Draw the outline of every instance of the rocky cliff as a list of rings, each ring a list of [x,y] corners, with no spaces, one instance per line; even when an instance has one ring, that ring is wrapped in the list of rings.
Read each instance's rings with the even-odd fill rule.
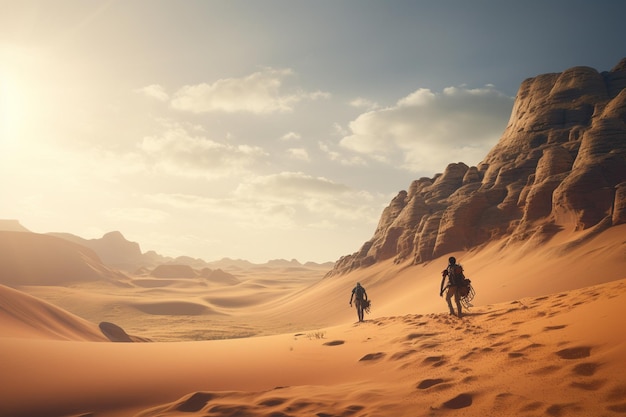
[[[477,167],[470,167],[461,162],[448,165],[442,174],[413,181],[407,191],[401,191],[384,210],[373,237],[362,246],[358,252],[342,257],[328,275],[336,275],[392,258],[398,262],[410,261],[421,263],[452,252],[470,250],[493,240],[507,237],[510,243],[530,239],[541,242],[566,225],[573,225],[576,230],[595,228],[599,231],[626,222],[626,57],[609,72],[600,72],[590,67],[575,67],[560,73],[546,74],[525,80],[520,86],[509,122],[500,140]]]

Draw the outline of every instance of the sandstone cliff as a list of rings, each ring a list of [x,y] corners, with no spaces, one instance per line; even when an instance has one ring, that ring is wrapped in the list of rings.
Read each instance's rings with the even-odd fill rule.
[[[407,191],[401,191],[384,210],[373,237],[356,253],[340,258],[328,275],[341,274],[391,258],[398,262],[410,260],[419,264],[452,252],[470,250],[495,239],[507,237],[511,243],[532,238],[540,244],[565,225],[573,225],[576,230],[595,228],[599,231],[626,221],[626,57],[609,72],[600,72],[590,67],[575,67],[560,73],[546,74],[525,80],[520,86],[509,122],[500,140],[477,167],[470,167],[461,162],[448,165],[442,174],[414,181]]]

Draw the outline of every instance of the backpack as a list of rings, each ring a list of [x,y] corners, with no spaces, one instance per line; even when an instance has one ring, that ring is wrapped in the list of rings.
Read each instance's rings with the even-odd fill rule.
[[[463,273],[463,268],[458,263],[453,265],[449,265],[447,271],[448,269],[448,273],[449,281],[451,286],[463,286],[465,282],[465,277]]]
[[[356,298],[356,299],[363,300],[364,298],[365,291],[363,287],[361,286],[357,286],[354,290]]]

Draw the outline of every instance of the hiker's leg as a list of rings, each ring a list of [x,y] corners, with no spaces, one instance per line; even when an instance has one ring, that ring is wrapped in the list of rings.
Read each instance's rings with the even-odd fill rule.
[[[359,300],[358,305],[358,311],[359,321],[363,321],[364,312],[363,309],[363,304],[362,300]]]
[[[459,289],[457,287],[457,290],[455,292],[455,302],[457,307],[458,313],[458,317],[461,317],[462,315],[462,311],[461,298],[459,293]]]
[[[454,314],[454,311],[451,300],[452,296],[456,293],[456,287],[448,287],[446,294],[446,301],[448,305],[450,312],[450,314]]]

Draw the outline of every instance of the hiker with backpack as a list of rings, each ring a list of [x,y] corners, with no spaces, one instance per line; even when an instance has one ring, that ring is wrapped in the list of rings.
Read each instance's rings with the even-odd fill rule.
[[[359,322],[363,322],[364,312],[368,299],[368,297],[365,288],[361,286],[361,285],[358,281],[356,285],[352,291],[350,301],[350,306],[352,306],[352,302],[354,297]]]
[[[454,297],[458,312],[458,317],[462,317],[461,293],[460,292],[465,284],[465,277],[463,273],[463,269],[461,265],[456,263],[456,257],[450,257],[448,267],[442,271],[442,279],[440,289],[440,296],[443,296],[444,291],[447,289],[446,297],[446,301],[450,310],[450,314],[455,315],[451,300],[454,295]],[[447,286],[443,286],[447,278]]]

